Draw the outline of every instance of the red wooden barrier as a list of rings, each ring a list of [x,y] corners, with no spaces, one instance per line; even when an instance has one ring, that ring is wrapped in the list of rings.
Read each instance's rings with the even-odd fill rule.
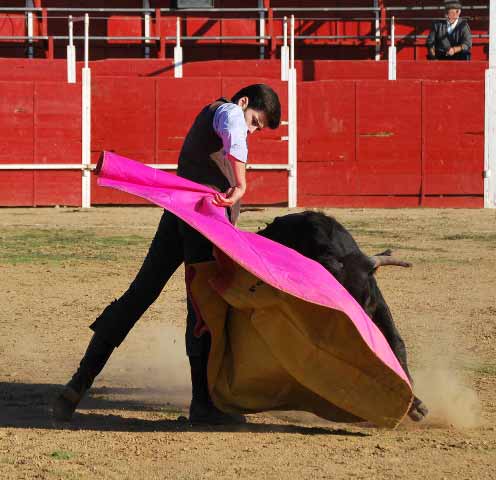
[[[387,80],[387,61],[348,61],[300,60],[295,62],[299,81],[334,80]],[[226,60],[195,62],[187,60],[183,67],[184,77],[181,81],[189,78],[206,77],[231,78],[246,78],[251,84],[259,78],[269,78],[271,82],[280,79],[280,62],[276,60]],[[399,61],[397,65],[397,79],[440,80],[484,80],[484,73],[488,65],[486,61],[454,62],[428,61],[430,62]],[[173,78],[173,63],[171,59],[162,60],[156,59],[113,59],[90,62],[92,76],[169,78]],[[0,59],[0,80],[16,81],[53,80],[65,81],[67,77],[67,66],[65,60],[17,59]],[[77,72],[79,82],[82,63],[78,61]]]
[[[448,195],[481,195],[483,186],[482,176],[484,152],[484,91],[482,82],[460,82],[452,83],[424,82],[422,94],[423,122],[423,158],[425,174],[424,189],[425,194]]]
[[[301,206],[417,206],[422,199],[424,205],[481,206],[482,200],[484,82],[440,82],[409,80],[393,82],[379,80],[337,81],[300,82],[298,92],[298,130],[299,136],[298,201]],[[158,77],[95,77],[93,81],[92,110],[92,161],[96,162],[101,149],[113,150],[146,163],[176,163],[183,138],[201,107],[222,95],[231,96],[242,86],[257,81],[269,82],[280,95],[283,107],[283,120],[287,118],[287,84],[274,79],[246,77],[228,78],[219,77],[178,79]],[[64,82],[0,82],[0,163],[80,163],[81,105],[80,85],[69,85]],[[81,171],[0,171],[0,205],[21,205],[80,204],[81,190]],[[249,171],[248,203],[284,203],[287,199],[287,171]],[[283,126],[277,130],[258,132],[249,138],[250,163],[284,164],[287,160],[287,143],[280,140],[281,135],[287,135],[287,127]],[[93,185],[92,199],[95,204],[136,203],[137,199]]]

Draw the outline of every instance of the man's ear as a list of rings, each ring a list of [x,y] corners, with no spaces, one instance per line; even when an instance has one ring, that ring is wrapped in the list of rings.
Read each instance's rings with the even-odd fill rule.
[[[237,105],[241,107],[244,112],[247,108],[249,103],[249,100],[247,96],[243,96],[245,97],[240,97],[237,103]]]

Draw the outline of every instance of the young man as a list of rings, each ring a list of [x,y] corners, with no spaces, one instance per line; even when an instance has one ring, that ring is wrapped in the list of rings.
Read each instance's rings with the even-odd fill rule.
[[[461,10],[462,6],[460,2],[451,0],[445,0],[444,4],[446,12],[446,20],[442,21],[438,21],[434,23],[426,42],[428,49],[429,58],[440,60],[470,60],[470,52],[472,45],[472,35],[468,24],[466,20],[460,18]]]
[[[189,291],[188,264],[212,260],[212,244],[195,230],[169,212],[165,211],[141,269],[127,291],[117,300],[108,305],[90,328],[95,332],[76,372],[55,400],[53,406],[53,415],[58,420],[69,421],[82,398],[110,357],[114,348],[118,347],[141,316],[156,299],[171,276],[184,261],[186,268],[186,286]],[[179,157],[177,175],[210,186],[219,191],[213,200],[214,204],[225,209],[233,225],[239,214],[239,203],[246,190],[247,135],[267,127],[274,129],[279,126],[281,113],[279,97],[268,85],[254,84],[241,89],[230,101],[222,98],[207,106],[199,113],[185,139]],[[244,422],[243,416],[232,416],[219,411],[213,404],[208,393],[207,362],[210,346],[209,332],[202,332],[188,293],[187,306],[186,350],[190,361],[192,385],[192,399],[190,407],[190,422],[195,423],[224,424]]]

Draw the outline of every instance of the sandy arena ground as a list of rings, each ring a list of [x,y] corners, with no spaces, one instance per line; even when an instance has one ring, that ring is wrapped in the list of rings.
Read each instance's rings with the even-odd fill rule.
[[[145,315],[115,354],[69,426],[52,423],[48,404],[75,369],[91,335],[88,326],[109,302],[125,290],[137,271],[161,216],[160,208],[96,208],[86,211],[68,208],[0,209],[0,479],[222,479],[243,478],[278,479],[320,478],[339,479],[496,479],[496,211],[478,210],[328,210],[350,229],[366,253],[376,253],[391,246],[398,256],[414,263],[414,269],[383,268],[377,277],[406,342],[417,393],[432,410],[428,420],[417,425],[407,420],[395,430],[378,429],[368,425],[332,424],[309,415],[294,412],[253,414],[244,428],[194,428],[177,419],[186,412],[189,398],[189,377],[183,344],[185,307],[182,271],[177,272],[154,306]],[[241,227],[252,231],[286,210],[268,209],[242,214]]]

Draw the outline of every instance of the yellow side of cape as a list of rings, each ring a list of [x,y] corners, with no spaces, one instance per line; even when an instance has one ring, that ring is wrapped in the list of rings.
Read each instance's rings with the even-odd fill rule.
[[[379,426],[395,427],[408,411],[413,396],[409,385],[378,359],[363,340],[350,320],[342,312],[309,303],[280,291],[264,283],[235,263],[230,266],[227,283],[225,272],[220,272],[216,261],[192,265],[195,272],[191,287],[193,299],[211,333],[212,340],[208,366],[208,379],[211,396],[217,407],[226,412],[239,413],[251,413],[269,410],[301,410],[311,412],[326,419],[339,422],[371,421]]]

